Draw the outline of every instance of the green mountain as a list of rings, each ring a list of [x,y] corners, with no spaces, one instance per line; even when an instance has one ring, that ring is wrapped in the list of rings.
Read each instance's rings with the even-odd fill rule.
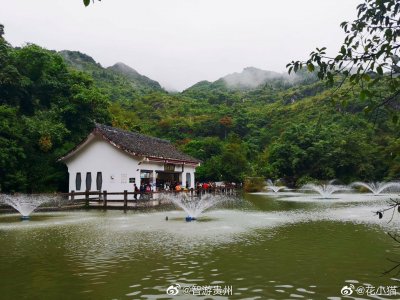
[[[138,73],[136,70],[120,62],[108,68],[104,68],[91,57],[89,55],[76,51],[63,50],[59,52],[69,66],[74,69],[88,73],[92,76],[97,87],[107,94],[111,100],[124,100],[128,101],[134,99],[151,92],[160,91],[164,91],[158,82]]]
[[[140,87],[147,88],[147,90],[152,91],[150,90],[158,91],[162,90],[162,89],[159,83],[145,76],[138,73],[137,71],[121,62],[119,62],[108,68],[106,69],[116,74],[118,74],[123,76],[127,78],[134,84],[139,88]]]
[[[100,64],[95,61],[92,57],[86,54],[76,51],[63,50],[58,52],[64,59],[67,63],[68,64],[74,68],[78,69],[82,71],[91,71],[103,69]]]
[[[253,67],[246,67],[242,72],[238,73],[229,74],[213,82],[203,81],[197,83],[182,92],[183,95],[196,99],[208,99],[210,104],[231,103],[234,101],[244,102],[249,101],[255,103],[271,103],[283,98],[284,102],[293,102],[305,97],[312,96],[326,89],[324,85],[317,81],[316,75],[302,71],[295,75],[291,75],[258,69]]]
[[[314,75],[303,72],[296,74],[289,75],[286,73],[279,73],[271,71],[264,70],[253,67],[246,67],[240,73],[234,72],[236,73],[229,74],[223,77],[219,80],[223,82],[227,89],[236,90],[251,90],[258,89],[262,88],[266,86],[272,86],[278,88],[286,88],[297,85],[302,84],[309,83],[316,80]]]

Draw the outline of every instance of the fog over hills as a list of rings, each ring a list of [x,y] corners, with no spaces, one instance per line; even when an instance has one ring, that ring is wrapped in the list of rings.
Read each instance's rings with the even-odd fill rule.
[[[155,89],[162,89],[160,84],[158,82],[138,73],[136,70],[129,66],[121,62],[119,62],[108,68],[106,69],[109,70],[119,74],[123,75],[131,80],[138,82],[151,87]]]
[[[256,88],[261,85],[265,84],[268,81],[272,79],[283,79],[284,75],[276,72],[263,70],[253,67],[244,68],[242,72],[238,73],[237,72],[227,75],[222,78],[229,88],[235,88]]]
[[[224,81],[228,88],[235,89],[254,89],[266,84],[266,83],[279,81],[283,82],[287,84],[295,84],[306,79],[311,79],[314,75],[300,72],[297,74],[278,73],[278,72],[264,70],[253,67],[245,67],[242,72],[238,73],[233,73],[220,78]]]
[[[316,75],[301,71],[296,74],[279,73],[272,71],[264,70],[254,67],[246,67],[240,72],[228,74],[213,82],[204,80],[197,83],[186,89],[185,91],[196,89],[216,89],[239,90],[252,90],[261,88],[267,84],[275,86],[284,86],[288,87],[293,85],[308,82],[312,82]],[[63,50],[59,52],[70,66],[79,70],[88,72],[93,76],[101,81],[113,82],[115,85],[117,80],[110,78],[113,76],[121,77],[128,81],[134,90],[139,92],[152,91],[160,91],[164,90],[158,82],[148,77],[141,74],[131,67],[121,62],[117,62],[112,66],[104,68],[89,55],[76,51]],[[168,91],[175,93],[178,91]]]
[[[161,86],[158,82],[147,77],[141,74],[131,67],[121,62],[119,62],[110,67],[104,68],[101,64],[97,62],[90,56],[84,53],[77,51],[64,50],[59,52],[59,53],[64,59],[70,67],[89,73],[96,79],[99,86],[107,85],[111,89],[115,89],[119,86],[123,86],[125,96],[137,94],[141,94],[153,91],[161,91],[163,90]]]

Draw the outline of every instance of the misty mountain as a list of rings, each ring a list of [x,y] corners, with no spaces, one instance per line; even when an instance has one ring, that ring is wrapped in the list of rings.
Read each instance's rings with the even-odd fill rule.
[[[202,89],[207,88],[211,90],[243,90],[241,91],[261,89],[266,86],[270,87],[287,89],[295,85],[312,83],[316,81],[316,75],[300,71],[296,74],[290,75],[286,73],[280,73],[272,71],[264,70],[253,67],[246,67],[240,72],[229,74],[213,82],[203,81],[197,83],[185,90],[186,91]]]
[[[291,103],[316,94],[326,89],[320,82],[317,82],[316,75],[301,71],[294,75],[290,75],[251,67],[246,67],[241,72],[237,72],[224,76],[214,82],[204,81],[200,81],[181,93],[182,95],[190,97],[191,99],[202,100],[206,99],[212,105],[217,105],[223,103],[229,105],[240,102],[245,102],[272,103],[280,99],[285,103]],[[89,55],[76,51],[64,51],[59,52],[70,67],[82,71],[89,73],[93,78],[95,85],[101,89],[110,100],[119,102],[132,103],[143,96],[149,95],[150,99],[154,96],[154,92],[167,93],[161,87],[159,83],[141,74],[131,67],[121,62],[119,62],[108,68],[104,68]]]
[[[254,67],[248,67],[243,69],[243,71],[239,73],[234,73],[224,76],[222,79],[229,88],[236,89],[253,89],[265,84],[269,81],[276,80],[276,79],[283,80],[287,80],[289,76],[275,72],[262,70]]]
[[[119,74],[128,78],[133,82],[135,82],[142,85],[142,86],[146,86],[152,89],[158,90],[162,90],[161,86],[158,82],[138,73],[138,72],[129,66],[121,62],[119,62],[108,68],[106,69],[109,70],[117,74]]]
[[[311,83],[316,81],[316,76],[307,72],[298,71],[298,73],[289,75],[288,73],[279,73],[272,71],[268,71],[260,69],[253,67],[248,67],[243,69],[243,71],[239,73],[233,73],[220,78],[224,81],[228,88],[235,89],[254,89],[259,88],[265,85],[269,85],[284,86],[288,87],[300,84],[306,84]]]
[[[84,71],[86,71],[90,69],[98,69],[103,67],[98,63],[90,56],[86,54],[82,53],[78,51],[63,50],[58,52],[64,59],[67,63],[69,65],[76,69]]]
[[[250,101],[254,102],[271,103],[282,97],[279,95],[285,92],[284,102],[291,102],[296,101],[305,97],[312,96],[320,92],[325,88],[317,79],[315,75],[304,71],[299,71],[296,75],[291,75],[264,70],[252,67],[246,67],[242,72],[229,74],[213,82],[205,81],[201,81],[182,92],[185,95],[197,99],[208,99],[211,104],[225,102]]]
[[[93,77],[95,84],[105,92],[109,96],[111,100],[125,100],[129,101],[149,93],[157,91],[164,91],[158,82],[138,73],[138,72],[129,66],[120,62],[117,63],[111,67],[105,68],[98,63],[89,55],[76,51],[63,50],[59,52],[69,66],[74,69],[88,73]]]

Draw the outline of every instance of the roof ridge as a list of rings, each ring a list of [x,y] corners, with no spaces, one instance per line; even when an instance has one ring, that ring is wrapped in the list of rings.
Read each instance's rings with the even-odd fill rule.
[[[181,151],[172,143],[170,141],[142,134],[137,132],[125,130],[102,124],[98,123],[95,123],[94,133],[103,136],[101,137],[114,145],[114,146],[134,155],[141,155],[166,160],[173,160],[196,163],[200,163],[201,161]]]
[[[163,139],[156,137],[143,134],[136,131],[130,131],[119,128],[114,127],[103,124],[97,123],[95,123],[95,127],[101,131],[105,129],[104,128],[111,131],[118,132],[125,134],[132,135],[136,135],[145,138],[157,140],[165,143],[172,144],[171,141],[164,139]]]
[[[95,126],[91,133],[80,143],[57,161],[62,161],[72,156],[89,141],[90,143],[90,137],[98,136],[107,141],[107,142],[131,155],[148,157],[162,160],[166,162],[171,161],[193,164],[197,164],[201,163],[201,160],[195,158],[177,149],[175,145],[169,141],[141,134],[120,129],[106,125],[95,123]]]

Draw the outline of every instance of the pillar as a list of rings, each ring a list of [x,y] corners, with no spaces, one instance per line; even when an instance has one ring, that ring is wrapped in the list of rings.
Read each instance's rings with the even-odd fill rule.
[[[181,185],[182,187],[186,187],[186,172],[182,172],[180,178],[181,176]]]
[[[153,169],[152,174],[152,185],[153,183],[155,187],[156,185],[156,173]]]

